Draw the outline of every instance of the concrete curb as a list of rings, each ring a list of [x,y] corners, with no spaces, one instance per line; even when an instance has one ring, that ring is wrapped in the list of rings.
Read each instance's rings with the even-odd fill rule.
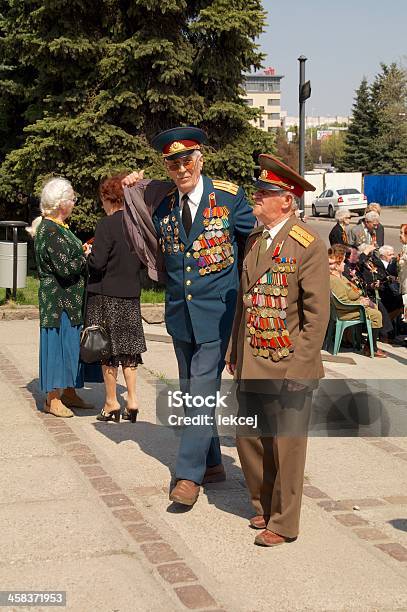
[[[172,343],[172,339],[170,335],[157,334],[146,332],[145,335],[145,339],[149,341],[159,342],[164,343]]]
[[[12,307],[4,306],[0,306],[0,320],[30,320],[39,319],[39,309],[34,305],[17,305]],[[142,317],[145,322],[151,324],[164,323],[164,304],[154,304],[146,303],[141,305]]]

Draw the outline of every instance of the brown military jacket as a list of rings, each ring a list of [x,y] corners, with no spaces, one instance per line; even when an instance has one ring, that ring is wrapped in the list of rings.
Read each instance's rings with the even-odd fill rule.
[[[330,310],[330,291],[327,249],[323,242],[315,232],[293,215],[289,218],[273,240],[272,244],[257,263],[260,241],[264,226],[257,227],[250,235],[247,242],[237,306],[229,345],[226,355],[226,361],[236,365],[236,378],[241,381],[253,379],[285,379],[301,381],[305,384],[324,376],[322,361],[320,353],[326,331]],[[253,303],[256,299],[256,283],[267,277],[271,285],[265,292],[281,291],[274,286],[286,284],[283,291],[286,296],[282,304],[277,300],[283,322],[280,318],[270,324],[281,330],[281,324],[287,329],[282,333],[289,337],[289,349],[270,350],[273,359],[258,354],[258,350],[251,345],[253,330],[253,310],[258,314],[258,308],[253,309]],[[291,271],[283,277],[270,274],[274,265],[274,271],[278,262],[291,262]],[[267,319],[263,319],[261,323],[257,321],[256,325],[267,325]],[[264,291],[265,285],[257,291]],[[273,334],[282,336],[280,331]]]

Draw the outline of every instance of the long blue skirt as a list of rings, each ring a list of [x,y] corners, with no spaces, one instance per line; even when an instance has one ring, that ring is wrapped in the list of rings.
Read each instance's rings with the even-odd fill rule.
[[[47,392],[57,389],[64,389],[68,387],[81,388],[84,386],[84,369],[82,364],[79,359],[81,325],[73,326],[66,312],[63,311],[59,328],[40,328],[40,351],[39,355],[40,367],[40,387],[43,392]]]

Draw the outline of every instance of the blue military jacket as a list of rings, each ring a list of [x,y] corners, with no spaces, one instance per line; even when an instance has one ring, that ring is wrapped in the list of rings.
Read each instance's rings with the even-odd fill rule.
[[[168,333],[177,340],[200,343],[209,342],[222,338],[228,340],[234,316],[238,286],[238,273],[237,266],[239,237],[247,237],[253,228],[255,219],[243,189],[227,181],[213,180],[203,175],[204,192],[187,239],[181,220],[178,191],[176,187],[170,190],[155,212],[153,218],[162,251],[164,255],[167,277],[165,318]]]

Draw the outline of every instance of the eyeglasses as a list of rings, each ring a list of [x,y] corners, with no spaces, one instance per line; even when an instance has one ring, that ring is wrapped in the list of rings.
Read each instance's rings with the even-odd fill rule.
[[[169,171],[174,172],[178,172],[182,167],[186,170],[191,172],[194,168],[195,164],[195,159],[193,158],[185,158],[187,159],[183,159],[176,161],[166,161],[166,166]]]

